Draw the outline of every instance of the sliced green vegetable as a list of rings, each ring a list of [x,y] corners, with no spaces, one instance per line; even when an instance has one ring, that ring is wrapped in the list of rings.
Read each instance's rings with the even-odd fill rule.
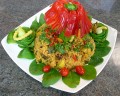
[[[34,40],[35,36],[35,32],[32,33],[32,34],[25,38],[21,40],[17,41],[17,43],[19,46],[23,46],[23,48],[26,47],[28,47],[30,43],[31,44]]]
[[[31,27],[29,28],[35,31],[36,32],[39,27],[39,22],[38,24],[37,19],[35,19],[32,23]]]
[[[96,78],[97,73],[95,68],[91,65],[86,65],[85,67],[84,65],[85,73],[85,74],[80,77],[84,79],[87,80],[92,80]]]
[[[42,12],[39,19],[39,26],[41,26],[45,23],[44,14]]]
[[[42,85],[45,87],[49,87],[51,85],[55,84],[61,77],[60,73],[55,69],[51,69],[50,72],[46,73],[45,72],[43,76]]]
[[[89,62],[87,63],[90,65],[96,66],[102,63],[103,62],[103,58],[101,57],[96,56],[92,56]]]
[[[107,46],[105,47],[97,47],[95,51],[95,54],[94,55],[98,57],[103,57],[107,55],[110,51],[111,49],[112,48]]]
[[[23,51],[22,49],[18,55],[18,58],[23,58],[30,59],[34,59],[35,57],[33,52],[28,48],[24,48]]]
[[[15,30],[11,30],[13,31],[10,31],[7,37],[7,43],[9,44],[16,43],[16,42],[13,38],[13,36],[15,32]]]
[[[76,73],[71,71],[68,75],[69,76],[63,77],[62,76],[62,81],[68,86],[71,88],[74,88],[78,86],[80,82],[80,76]]]
[[[33,75],[40,75],[44,73],[42,70],[45,65],[44,63],[37,63],[35,59],[30,65],[29,68],[29,72]]]

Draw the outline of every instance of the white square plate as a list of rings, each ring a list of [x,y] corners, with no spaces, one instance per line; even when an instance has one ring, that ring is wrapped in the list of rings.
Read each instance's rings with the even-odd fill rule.
[[[7,44],[7,36],[5,36],[1,42],[3,46],[3,47],[12,60],[18,65],[21,69],[32,77],[40,82],[42,81],[42,76],[44,75],[37,76],[31,75],[29,71],[29,66],[32,61],[33,60],[21,59],[17,58],[17,56],[19,53],[21,49],[21,48],[18,47],[17,44]],[[96,67],[97,73],[97,75],[101,72],[107,63],[113,51],[115,44],[117,36],[117,30],[107,25],[109,30],[108,36],[107,39],[110,43],[111,50],[109,54],[108,55],[104,57],[104,62],[98,66]],[[56,89],[72,93],[78,92],[80,90],[90,83],[93,80],[85,80],[81,79],[80,82],[80,84],[75,88],[70,88],[63,83],[62,80],[60,80],[55,84],[50,87],[52,87]],[[30,18],[20,25],[21,26],[25,26],[29,27],[32,23],[32,21],[36,18],[38,19],[41,13],[44,13],[51,7],[49,6],[47,7]],[[94,19],[93,18],[92,22],[97,22],[95,21],[100,22],[98,21]]]

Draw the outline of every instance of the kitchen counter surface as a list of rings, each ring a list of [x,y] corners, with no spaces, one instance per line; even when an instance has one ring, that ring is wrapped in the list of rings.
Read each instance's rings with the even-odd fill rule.
[[[44,88],[40,83],[29,76],[20,69],[10,58],[4,50],[1,44],[0,45],[0,96],[120,96],[120,0],[79,0],[85,7],[86,9],[94,18],[111,26],[118,30],[118,35],[116,45],[113,53],[105,68],[103,70],[94,81],[80,91],[74,94],[72,94],[64,92],[51,88]],[[4,36],[11,30],[18,26],[19,25],[27,19],[53,2],[54,0],[0,0],[0,42]]]

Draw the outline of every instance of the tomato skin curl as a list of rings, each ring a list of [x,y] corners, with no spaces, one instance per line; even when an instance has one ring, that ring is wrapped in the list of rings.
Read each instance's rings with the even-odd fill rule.
[[[83,7],[81,3],[75,0],[56,0],[52,5],[50,9],[45,13],[45,20],[47,24],[47,25],[52,26],[50,27],[54,30],[56,30],[57,34],[59,34],[64,31],[66,37],[68,37],[72,35],[74,35],[78,36],[79,32],[80,29],[80,37],[82,38],[84,35],[89,33],[92,26],[92,24],[87,15],[87,13]],[[70,10],[65,7],[66,3],[67,5],[68,3],[72,4],[78,7],[77,8],[76,10]]]

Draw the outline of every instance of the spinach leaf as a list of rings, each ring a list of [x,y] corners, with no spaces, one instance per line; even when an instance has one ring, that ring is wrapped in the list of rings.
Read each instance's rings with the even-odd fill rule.
[[[96,43],[96,47],[105,47],[109,45],[109,41],[107,40],[103,41],[105,42],[94,42]]]
[[[33,75],[40,75],[44,73],[42,70],[45,65],[44,63],[37,63],[35,59],[30,65],[29,68],[29,72]]]
[[[87,63],[90,65],[96,66],[102,63],[103,62],[103,58],[101,57],[96,56],[92,56],[89,62]]]
[[[13,36],[15,32],[15,30],[11,30],[13,31],[10,31],[7,37],[7,43],[9,44],[16,43],[16,42],[13,38]]]
[[[41,26],[45,23],[44,14],[42,12],[39,19],[39,26]]]
[[[104,57],[105,56],[110,52],[111,48],[112,47],[107,46],[105,47],[97,47],[95,51],[95,54],[94,55],[98,57]]]
[[[42,85],[45,87],[49,87],[51,85],[55,84],[61,77],[60,73],[55,69],[51,69],[50,72],[46,73],[45,72],[43,76]]]
[[[71,71],[68,75],[69,76],[63,77],[62,76],[62,81],[68,86],[71,88],[75,88],[80,82],[80,76],[74,72]]]
[[[18,58],[23,58],[30,59],[34,59],[35,57],[33,52],[28,48],[24,48],[23,51],[22,49],[18,55]]]
[[[57,43],[55,46],[55,50],[61,53],[62,54],[66,53],[65,52],[63,44]]]
[[[85,67],[84,65],[85,72],[86,73],[82,75],[81,78],[85,79],[86,80],[92,80],[96,78],[97,73],[95,68],[91,65],[86,65]]]
[[[39,22],[38,24],[37,19],[36,19],[31,23],[33,24],[29,27],[36,32],[39,27]]]

